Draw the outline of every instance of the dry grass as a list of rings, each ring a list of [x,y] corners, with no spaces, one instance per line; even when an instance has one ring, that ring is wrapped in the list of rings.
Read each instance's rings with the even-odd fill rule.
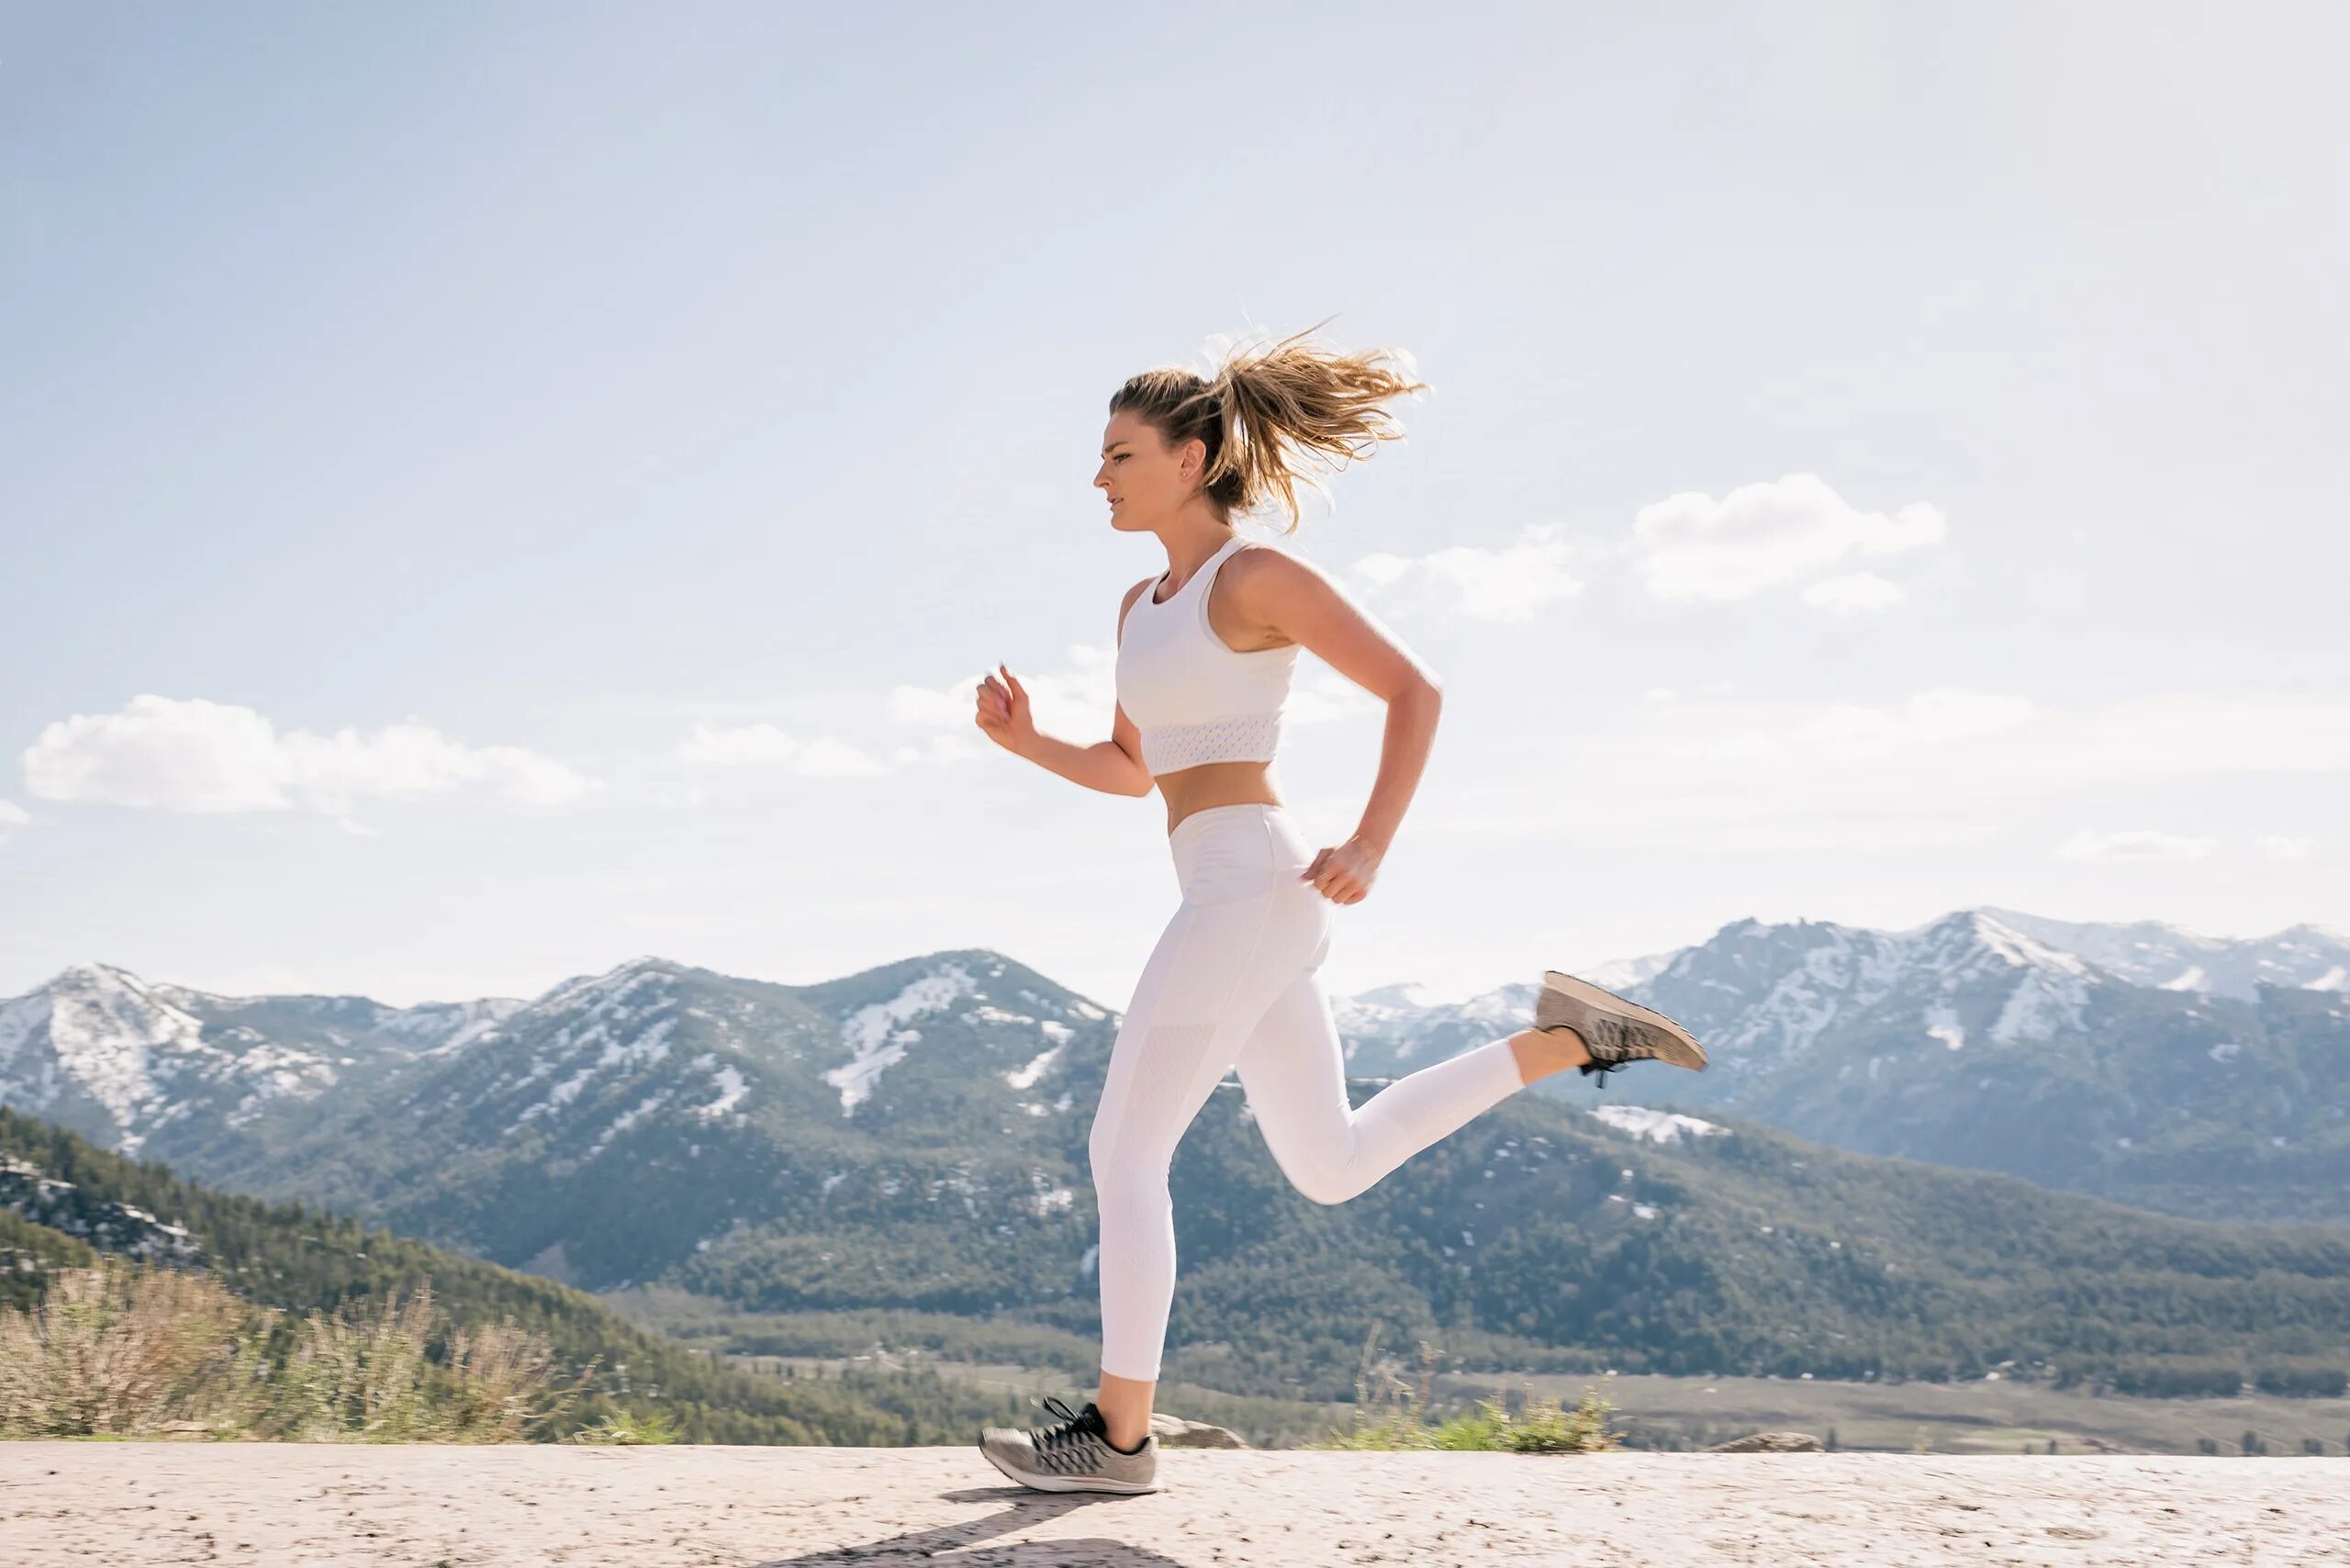
[[[1607,1429],[1607,1418],[1617,1408],[1590,1387],[1583,1390],[1577,1408],[1566,1410],[1559,1399],[1522,1392],[1514,1409],[1508,1398],[1481,1398],[1475,1413],[1433,1421],[1427,1415],[1438,1353],[1425,1339],[1419,1343],[1420,1377],[1416,1385],[1403,1377],[1399,1362],[1376,1355],[1377,1327],[1366,1338],[1361,1365],[1355,1382],[1357,1398],[1351,1425],[1304,1446],[1321,1449],[1495,1450],[1551,1453],[1592,1452],[1617,1447],[1624,1434]]]
[[[141,1269],[108,1260],[98,1267],[56,1271],[39,1306],[0,1313],[0,1433],[12,1437],[125,1436],[241,1428],[251,1421],[260,1404],[261,1346],[272,1324],[207,1275]]]
[[[510,1322],[470,1327],[447,1324],[426,1282],[406,1296],[354,1303],[294,1318],[239,1299],[209,1275],[105,1260],[95,1268],[57,1271],[38,1306],[0,1312],[0,1438],[205,1436],[317,1441],[516,1441],[543,1435],[580,1393],[594,1367],[561,1384],[546,1338]]]

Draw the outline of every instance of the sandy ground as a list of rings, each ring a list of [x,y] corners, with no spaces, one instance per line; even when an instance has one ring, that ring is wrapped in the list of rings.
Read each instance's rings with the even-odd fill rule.
[[[1603,1454],[1570,1456],[1168,1450],[1161,1458],[1162,1492],[1136,1497],[1049,1495],[1013,1486],[967,1449],[358,1447],[313,1445],[0,1443],[0,1563],[523,1565],[957,1564],[966,1568],[1529,1562],[1569,1564],[2350,1564],[2350,1460],[2071,1456]]]

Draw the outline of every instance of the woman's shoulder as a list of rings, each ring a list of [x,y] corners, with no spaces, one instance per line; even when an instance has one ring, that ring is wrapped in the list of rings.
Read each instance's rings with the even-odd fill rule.
[[[1306,578],[1322,579],[1322,571],[1292,547],[1272,542],[1250,541],[1234,552],[1222,565],[1222,576],[1228,576],[1236,585],[1236,593],[1245,597],[1255,591],[1250,585],[1260,585],[1263,589],[1279,592],[1283,584],[1295,584]]]

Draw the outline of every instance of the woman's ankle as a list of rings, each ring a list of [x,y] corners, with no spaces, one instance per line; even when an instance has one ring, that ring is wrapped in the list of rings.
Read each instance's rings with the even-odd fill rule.
[[[1584,1042],[1572,1028],[1561,1027],[1550,1030],[1524,1029],[1509,1038],[1524,1085],[1529,1085],[1554,1073],[1575,1068],[1592,1059]]]
[[[1118,1377],[1103,1372],[1094,1402],[1102,1417],[1111,1444],[1129,1451],[1138,1447],[1148,1435],[1155,1392],[1155,1383]]]

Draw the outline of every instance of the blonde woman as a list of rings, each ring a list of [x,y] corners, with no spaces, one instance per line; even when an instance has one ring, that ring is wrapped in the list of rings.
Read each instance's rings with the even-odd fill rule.
[[[1243,543],[1234,520],[1278,501],[1295,531],[1308,464],[1360,460],[1402,433],[1382,405],[1424,387],[1385,350],[1348,354],[1313,345],[1310,330],[1261,349],[1237,349],[1208,379],[1179,367],[1136,375],[1113,395],[1097,476],[1114,530],[1155,537],[1168,570],[1126,589],[1119,609],[1113,736],[1086,745],[1039,734],[1021,681],[1002,665],[978,689],[976,724],[1002,747],[1080,785],[1114,794],[1161,794],[1181,901],[1147,962],[1117,1032],[1088,1145],[1101,1224],[1097,1263],[1103,1338],[1098,1394],[1079,1411],[1047,1398],[1052,1420],[1025,1430],[988,1428],[980,1450],[1006,1475],[1039,1490],[1155,1491],[1157,1446],[1149,1422],[1177,1266],[1169,1171],[1179,1140],[1218,1081],[1237,1070],[1257,1125],[1283,1174],[1313,1201],[1340,1203],[1526,1085],[1567,1069],[1603,1075],[1638,1058],[1703,1069],[1703,1048],[1673,1020],[1556,970],[1546,970],[1533,1025],[1393,1081],[1356,1109],[1346,1093],[1343,1053],[1317,974],[1332,940],[1332,908],[1367,899],[1429,755],[1441,702],[1438,679],[1310,564],[1283,549]],[[1337,846],[1309,846],[1270,778],[1292,670],[1304,648],[1387,705],[1382,756],[1356,831]]]

